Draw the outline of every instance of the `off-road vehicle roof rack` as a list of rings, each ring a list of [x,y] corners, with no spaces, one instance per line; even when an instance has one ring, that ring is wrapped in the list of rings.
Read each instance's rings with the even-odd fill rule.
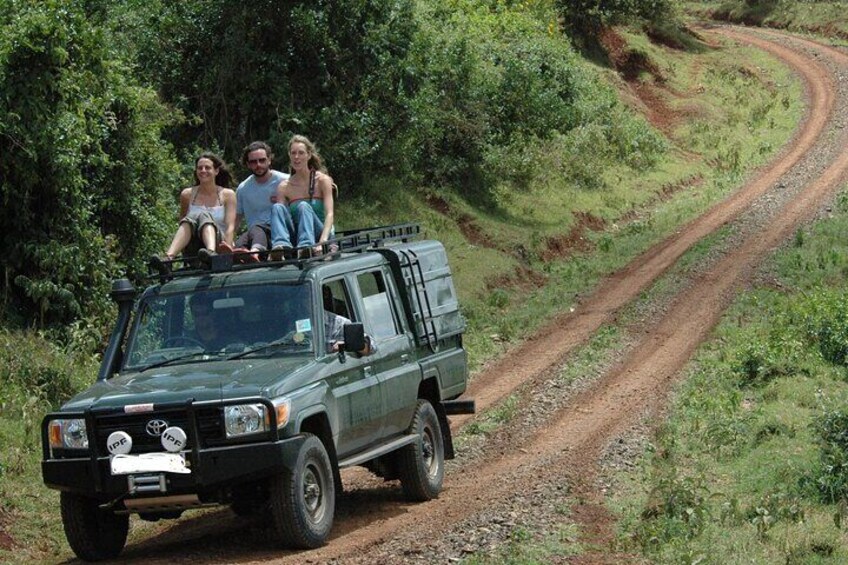
[[[173,278],[203,275],[212,272],[225,272],[247,270],[258,268],[294,265],[301,269],[313,262],[339,259],[343,253],[360,253],[381,247],[390,242],[406,242],[419,236],[421,231],[420,225],[415,223],[406,223],[365,228],[337,232],[335,238],[317,245],[321,247],[321,253],[314,253],[312,246],[292,249],[293,257],[280,260],[270,260],[271,251],[222,253],[209,256],[207,263],[197,256],[184,256],[168,260],[163,259],[159,262],[162,267],[158,268],[151,262],[148,266],[150,278],[157,278],[163,283]],[[258,256],[259,261],[241,262],[248,255]]]

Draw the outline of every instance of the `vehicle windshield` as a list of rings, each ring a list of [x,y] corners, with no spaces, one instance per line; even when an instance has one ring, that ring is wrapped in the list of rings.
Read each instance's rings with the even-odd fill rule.
[[[252,356],[313,355],[313,341],[310,287],[305,284],[292,285],[267,285],[221,289],[155,296],[143,301],[139,306],[126,351],[124,370],[142,370],[156,366]]]

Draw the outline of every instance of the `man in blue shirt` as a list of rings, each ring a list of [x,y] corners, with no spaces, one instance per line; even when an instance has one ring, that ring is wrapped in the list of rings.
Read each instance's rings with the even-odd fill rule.
[[[235,242],[236,251],[246,251],[259,252],[268,250],[270,239],[270,219],[271,209],[276,200],[276,189],[282,180],[287,179],[289,175],[271,168],[274,155],[269,145],[261,141],[254,141],[244,148],[242,157],[243,163],[254,173],[239,184],[236,194],[236,226],[240,226],[243,219],[247,225],[247,230],[239,236]],[[240,260],[257,261],[259,257],[253,253],[239,256]],[[230,249],[219,249],[219,252],[233,251]]]

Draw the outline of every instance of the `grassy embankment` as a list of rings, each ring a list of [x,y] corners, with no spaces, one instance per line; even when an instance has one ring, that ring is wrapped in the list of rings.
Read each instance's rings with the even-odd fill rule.
[[[767,160],[788,138],[799,116],[799,88],[784,69],[755,51],[743,48],[687,53],[651,46],[635,35],[626,38],[652,59],[666,83],[656,93],[664,102],[663,112],[674,117],[667,130],[673,150],[649,173],[636,174],[624,166],[602,170],[602,183],[588,190],[562,184],[554,178],[526,192],[501,195],[518,215],[482,210],[460,196],[438,193],[426,186],[408,192],[389,187],[378,201],[343,201],[347,227],[381,224],[414,218],[422,222],[427,235],[443,240],[449,250],[465,313],[471,324],[468,342],[475,366],[527,336],[554,313],[568,308],[577,295],[590,290],[600,277],[611,272],[737,187],[747,170]],[[96,372],[96,362],[38,352],[44,349],[36,334],[4,333],[5,351],[0,438],[4,453],[0,473],[0,527],[13,534],[12,552],[0,550],[0,560],[31,561],[62,559],[70,555],[61,531],[56,494],[40,484],[38,424],[47,406],[8,376],[40,364],[43,375],[64,375],[61,385],[73,391],[88,382]],[[577,246],[561,236],[580,223],[577,211],[599,230],[575,230]],[[577,161],[592,161],[592,147],[585,147],[583,153],[567,157]],[[556,257],[556,243],[547,246],[548,238],[557,238],[565,252]],[[469,240],[469,224],[480,237]],[[532,250],[528,258],[516,250],[520,247]],[[656,82],[650,74],[642,75],[642,82]],[[546,248],[552,256],[543,260]],[[46,379],[43,386],[56,386]]]
[[[848,193],[842,192],[831,216],[799,231],[791,243],[770,258],[753,289],[740,296],[725,315],[712,340],[700,348],[675,396],[668,415],[635,474],[617,477],[620,489],[611,504],[620,518],[620,546],[662,563],[695,562],[746,563],[844,563],[848,557],[843,523],[846,513],[848,442],[846,347],[848,333],[845,276],[848,271]]]
[[[709,1],[700,2],[692,1],[684,3],[685,9],[689,14],[702,18],[784,29],[796,32],[809,33],[827,37],[839,44],[844,44],[848,39],[848,13],[844,2],[748,2],[741,0],[726,0],[721,2]]]
[[[845,278],[848,273],[848,192],[841,193],[830,215],[797,232],[794,240],[767,261],[754,288],[738,298],[716,330],[714,339],[700,348],[676,394],[666,419],[634,473],[618,473],[610,506],[620,518],[618,548],[623,554],[639,554],[656,563],[845,563],[848,557],[844,525],[848,508],[848,439],[847,382],[848,305],[845,298]],[[545,544],[516,542],[502,552],[479,562],[545,562],[550,556],[574,553],[579,538],[566,520],[544,533]],[[567,370],[562,378],[597,370],[609,353],[627,341],[627,322],[638,318],[640,305],[635,303],[619,318],[620,326],[603,329]],[[646,294],[644,303],[663,299],[685,275],[687,266],[706,259],[711,249],[726,244],[731,233],[725,228],[702,242]],[[806,31],[828,29],[818,19],[802,27],[796,22],[785,27]],[[832,6],[816,6],[808,11],[826,15]],[[792,6],[794,14],[807,4]]]
[[[769,259],[755,288],[738,298],[715,332],[715,338],[701,348],[687,371],[687,377],[677,392],[668,416],[635,475],[619,475],[621,489],[611,505],[621,519],[619,527],[621,548],[663,563],[844,563],[848,558],[844,521],[846,515],[848,456],[846,401],[848,397],[845,349],[848,338],[846,322],[845,276],[848,271],[848,200],[842,192],[831,215],[798,232],[792,242]],[[826,32],[837,45],[848,37],[848,18],[841,3],[780,3],[772,12],[754,14],[741,3],[722,3],[721,18],[814,33]],[[703,16],[704,3],[689,3]]]
[[[689,110],[671,129],[670,137],[678,148],[685,149],[690,162],[680,159],[679,165],[695,169],[705,162],[712,162],[716,167],[706,167],[703,179],[695,189],[689,188],[654,206],[639,219],[613,236],[607,231],[598,235],[597,246],[593,252],[578,258],[574,269],[585,269],[579,262],[586,260],[595,265],[611,237],[616,250],[629,249],[627,241],[638,236],[629,232],[647,228],[653,235],[659,226],[675,225],[703,209],[708,202],[714,202],[732,186],[736,186],[746,170],[772,154],[791,129],[790,125],[799,117],[799,91],[785,69],[754,51],[734,52],[727,46],[720,51],[693,55],[683,55],[660,48],[647,46],[642,38],[628,36],[629,43],[646,49],[657,66],[669,70],[668,88],[676,92],[692,93],[692,97],[677,103]],[[615,351],[624,347],[629,339],[628,330],[644,315],[644,307],[674,294],[676,287],[685,282],[687,266],[700,262],[715,248],[726,244],[730,234],[726,228],[698,243],[670,272],[618,317],[618,325],[601,328],[592,341],[574,355],[559,377],[564,382],[602,370]],[[580,552],[579,539],[564,510],[562,523],[553,525],[545,532],[518,532],[514,541],[494,555],[474,557],[470,562],[489,563],[522,563],[545,562],[554,557]],[[764,93],[762,85],[769,82],[773,85],[793,85],[786,104],[770,105],[746,99],[745,91]],[[481,424],[469,429],[470,433],[485,433],[508,421],[514,412],[509,398]],[[748,61],[747,68],[758,70],[758,81],[741,85],[736,65],[728,65],[727,61]],[[634,553],[634,545],[629,541],[621,543],[624,552]],[[755,150],[739,154],[747,139]],[[664,554],[658,562],[670,562]],[[734,562],[731,558],[714,562]],[[781,93],[790,93],[781,86]],[[769,138],[767,131],[777,136]],[[728,168],[726,163],[738,163]],[[630,523],[623,527],[629,532]]]

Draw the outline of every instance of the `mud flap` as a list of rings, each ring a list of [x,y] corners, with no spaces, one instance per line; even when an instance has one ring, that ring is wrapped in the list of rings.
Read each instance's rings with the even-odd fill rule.
[[[434,407],[436,412],[441,429],[444,442],[444,456],[445,460],[455,459],[455,455],[450,426],[445,408],[441,402],[437,402]]]

